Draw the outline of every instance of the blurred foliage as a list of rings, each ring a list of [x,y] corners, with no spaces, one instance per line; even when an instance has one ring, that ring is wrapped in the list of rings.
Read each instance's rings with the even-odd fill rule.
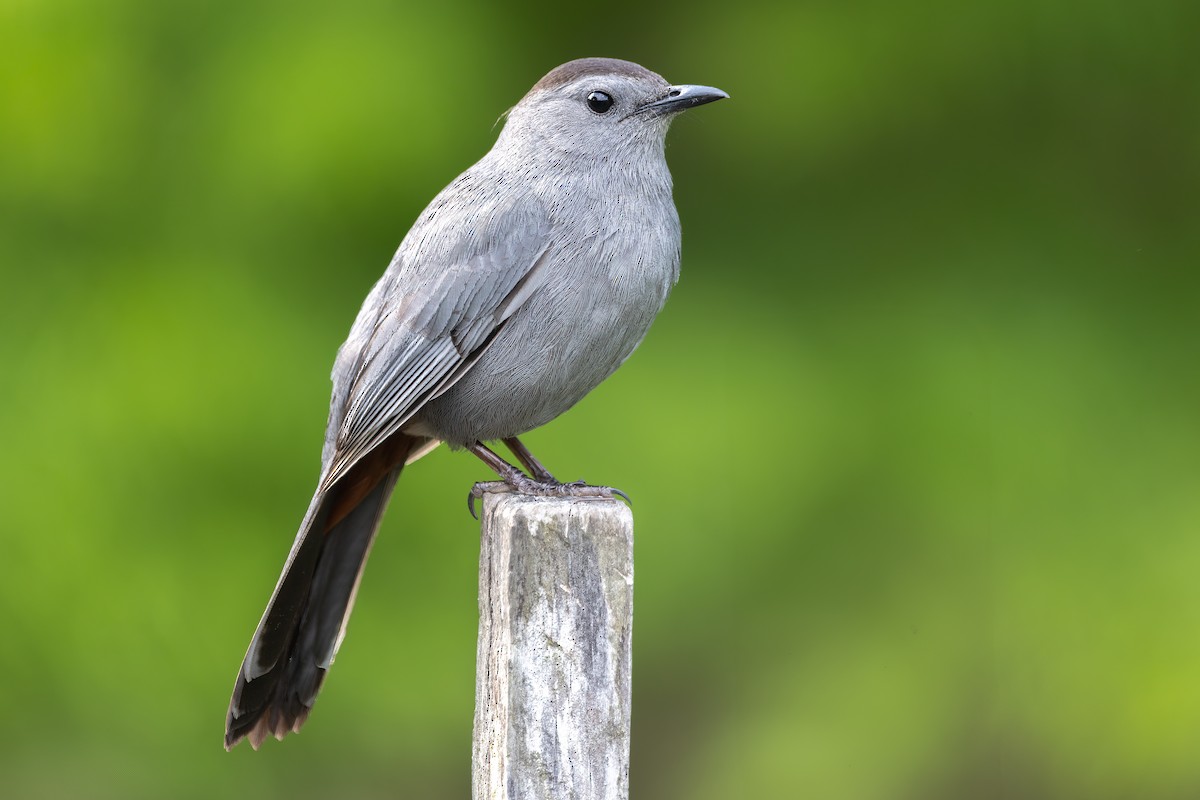
[[[473,688],[477,530],[462,506],[468,485],[487,474],[470,456],[438,451],[405,474],[373,556],[348,638],[308,728],[293,741],[224,754],[219,742],[236,667],[306,505],[317,465],[332,357],[366,292],[424,202],[491,145],[499,115],[551,66],[582,54],[630,57],[678,81],[720,85],[734,98],[682,118],[668,144],[685,231],[684,279],[639,355],[576,409],[528,440],[556,472],[619,484],[637,500],[638,592],[632,791],[636,798],[1180,798],[1200,796],[1200,272],[1200,119],[1194,53],[1200,6],[1183,0],[950,2],[560,4],[208,2],[4,0],[0,7],[0,262],[3,268],[0,565],[0,795],[11,797],[466,797]]]

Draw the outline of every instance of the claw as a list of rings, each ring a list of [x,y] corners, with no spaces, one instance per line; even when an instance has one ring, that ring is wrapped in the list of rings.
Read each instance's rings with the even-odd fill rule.
[[[511,490],[511,485],[504,481],[486,481],[475,483],[469,491],[467,501],[468,509],[473,517],[478,521],[479,517],[475,509],[475,501],[482,498],[484,494],[490,491]]]
[[[632,507],[632,501],[626,493],[613,487],[592,487],[602,490],[606,490],[613,495],[621,498],[628,506]],[[562,484],[563,486],[582,487],[589,486],[583,478],[570,483]]]

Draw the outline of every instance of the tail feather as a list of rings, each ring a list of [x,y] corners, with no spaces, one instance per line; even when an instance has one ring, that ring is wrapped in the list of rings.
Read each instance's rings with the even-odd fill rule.
[[[414,440],[402,436],[385,452],[374,453],[333,486],[316,492],[273,595],[251,643],[238,676],[228,712],[225,740],[227,750],[246,737],[255,750],[269,734],[281,739],[286,733],[298,730],[307,717],[343,637],[366,560],[387,503]]]

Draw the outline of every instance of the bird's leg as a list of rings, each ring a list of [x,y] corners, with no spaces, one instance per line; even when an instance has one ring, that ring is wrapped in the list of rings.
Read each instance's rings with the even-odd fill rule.
[[[560,483],[516,436],[502,439],[503,442],[517,458],[534,479],[543,483]]]
[[[510,464],[481,442],[476,442],[466,448],[467,450],[478,457],[490,468],[499,475],[504,483],[516,488],[521,481],[530,482],[534,481],[514,466]]]
[[[480,442],[476,442],[466,448],[497,473],[501,481],[475,483],[468,497],[468,507],[472,515],[477,518],[473,503],[487,492],[506,489],[529,495],[546,496],[607,498],[622,497],[627,503],[631,502],[625,492],[606,486],[590,486],[581,481],[565,484],[557,480],[518,442],[514,452],[536,477],[530,477],[506,461]],[[531,460],[527,463],[522,455],[527,456]]]

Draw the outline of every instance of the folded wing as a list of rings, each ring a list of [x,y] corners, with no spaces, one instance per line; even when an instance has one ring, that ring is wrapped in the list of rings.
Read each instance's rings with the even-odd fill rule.
[[[445,391],[471,364],[503,324],[544,283],[546,256],[552,246],[549,216],[534,196],[511,192],[506,198],[471,205],[439,197],[405,239],[387,271],[368,298],[339,354],[333,372],[334,391],[326,442],[323,485],[332,485],[357,461],[403,427],[426,401]],[[462,191],[468,174],[449,187],[446,192]]]

